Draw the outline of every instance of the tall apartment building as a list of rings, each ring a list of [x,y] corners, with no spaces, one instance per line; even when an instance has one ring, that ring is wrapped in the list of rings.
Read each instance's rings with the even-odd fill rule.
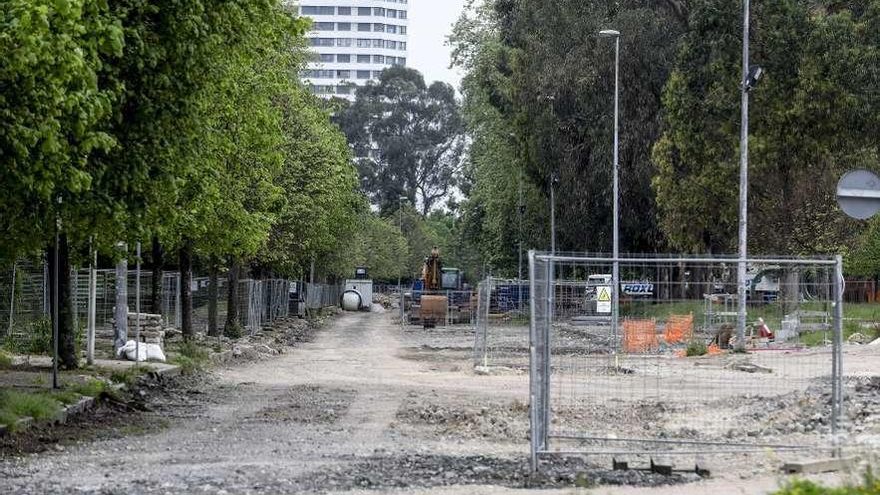
[[[355,86],[364,86],[368,81],[377,79],[383,69],[396,65],[406,65],[407,57],[408,23],[407,14],[408,0],[299,0],[300,15],[313,19],[313,30],[307,35],[316,59],[308,65],[303,77],[304,81],[310,83],[315,93],[326,97],[335,96],[350,99],[354,98]]]

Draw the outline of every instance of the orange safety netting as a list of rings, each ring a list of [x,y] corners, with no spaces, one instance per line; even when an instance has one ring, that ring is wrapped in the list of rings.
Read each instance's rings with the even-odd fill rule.
[[[659,345],[656,332],[656,321],[653,319],[642,320],[638,319],[632,319],[623,321],[623,351],[629,353],[643,353],[653,351],[658,349]]]
[[[667,320],[664,335],[665,344],[673,344],[685,342],[691,338],[693,333],[693,329],[694,317],[692,313],[687,315],[670,315]]]

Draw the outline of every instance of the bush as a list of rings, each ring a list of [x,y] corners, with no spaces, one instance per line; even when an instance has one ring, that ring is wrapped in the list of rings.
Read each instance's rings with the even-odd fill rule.
[[[52,354],[52,327],[51,320],[46,317],[42,317],[24,324],[23,327],[16,328],[11,335],[6,338],[5,347],[10,351],[17,354],[48,355]]]
[[[708,353],[708,348],[705,342],[696,339],[690,341],[686,349],[686,356],[691,357],[702,356]]]
[[[224,336],[231,339],[239,339],[244,335],[244,331],[242,326],[240,322],[236,321],[235,322],[226,324],[224,328]]]

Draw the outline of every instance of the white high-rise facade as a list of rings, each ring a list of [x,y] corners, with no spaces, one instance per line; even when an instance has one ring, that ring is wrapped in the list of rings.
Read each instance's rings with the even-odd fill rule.
[[[307,35],[316,59],[308,64],[302,79],[311,85],[315,93],[325,97],[336,96],[353,100],[357,86],[362,86],[371,80],[376,80],[385,68],[396,65],[407,65],[408,16],[408,0],[299,0],[299,14],[313,20],[312,31]]]

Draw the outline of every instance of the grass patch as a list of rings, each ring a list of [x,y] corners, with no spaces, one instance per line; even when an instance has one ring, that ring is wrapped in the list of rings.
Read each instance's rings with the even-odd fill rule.
[[[108,376],[111,382],[125,385],[127,387],[131,387],[144,375],[153,371],[153,369],[147,366],[140,366],[136,367],[132,366],[123,370],[108,370]]]
[[[108,392],[109,388],[107,383],[101,380],[95,379],[91,379],[84,383],[79,383],[68,387],[69,390],[82,396],[91,397],[98,397],[103,393]]]
[[[814,482],[805,480],[798,480],[790,483],[781,489],[771,495],[880,495],[880,479],[876,478],[869,469],[865,476],[863,482],[857,485],[848,485],[836,488],[830,488]]]
[[[31,417],[38,421],[54,417],[61,409],[62,401],[56,399],[53,394],[42,391],[37,393],[33,393],[11,390],[0,390],[0,423],[4,424],[10,429],[14,431],[17,420],[26,417]]]
[[[12,356],[0,349],[0,369],[10,369],[12,366]]]
[[[181,373],[186,374],[192,374],[204,370],[209,361],[209,351],[202,346],[193,342],[185,342],[178,347],[177,355],[172,358],[171,362],[181,367]]]

